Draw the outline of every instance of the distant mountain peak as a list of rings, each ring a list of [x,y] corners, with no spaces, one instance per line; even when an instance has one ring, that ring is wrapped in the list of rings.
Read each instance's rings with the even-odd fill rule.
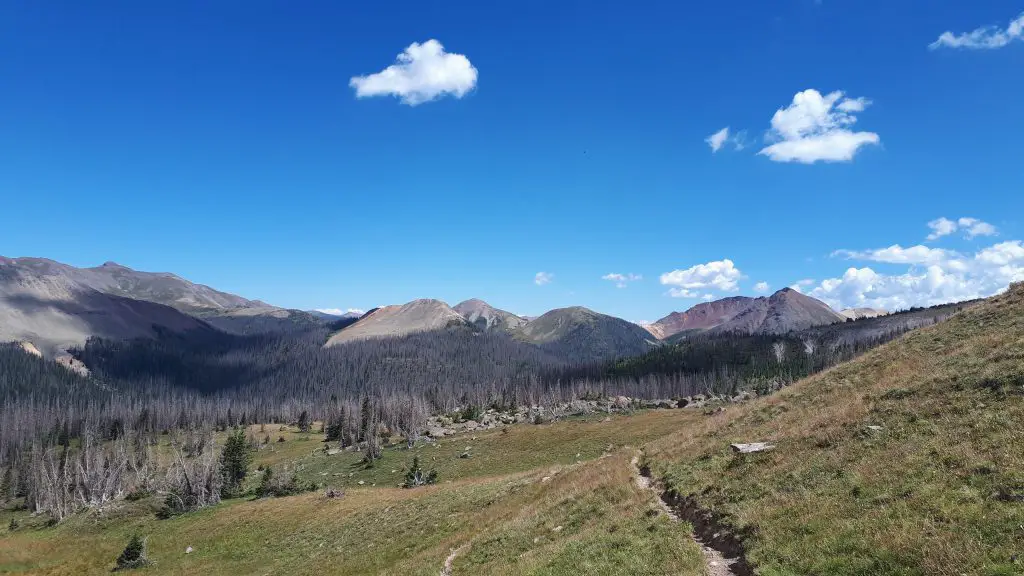
[[[466,325],[466,319],[440,299],[417,299],[402,305],[394,305],[384,306],[370,311],[354,323],[344,328],[330,337],[325,345],[328,347],[358,340],[399,336],[420,332],[443,329],[453,325]]]
[[[640,326],[622,319],[602,314],[581,306],[573,306],[551,310],[525,324],[512,333],[518,339],[553,349],[572,357],[591,360],[608,359],[642,353],[648,350],[653,343],[650,334]]]
[[[767,297],[756,297],[735,296],[698,304],[683,312],[674,312],[646,327],[649,331],[661,340],[685,332],[712,331],[747,333],[780,333],[843,321],[845,318],[820,301],[786,286]]]
[[[519,316],[492,306],[483,300],[476,298],[472,298],[459,303],[452,308],[470,323],[483,329],[492,330],[490,329],[512,330],[524,324],[526,320]]]

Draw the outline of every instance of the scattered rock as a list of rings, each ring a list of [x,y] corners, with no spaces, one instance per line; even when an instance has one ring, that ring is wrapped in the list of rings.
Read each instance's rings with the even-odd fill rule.
[[[366,484],[365,481],[361,480],[360,480],[356,483],[361,486]]]
[[[542,478],[541,481],[543,483],[547,482],[551,480],[551,476],[546,476]]]
[[[553,528],[552,527],[552,532],[558,533],[558,532],[562,531],[563,527],[563,526],[560,525]]]
[[[191,554],[193,551],[193,547],[189,546],[185,549],[185,553],[187,554]]]
[[[761,442],[757,442],[753,443],[735,443],[730,445],[734,452],[739,453],[751,453],[764,451],[774,449],[776,446]]]
[[[868,425],[866,428],[871,431],[880,431],[884,428],[882,426],[874,425]]]

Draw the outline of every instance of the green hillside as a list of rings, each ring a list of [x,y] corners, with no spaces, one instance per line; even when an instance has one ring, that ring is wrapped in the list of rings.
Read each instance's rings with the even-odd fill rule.
[[[1017,284],[1005,294],[956,315],[944,323],[917,331],[851,361],[806,379],[773,396],[728,409],[692,427],[651,443],[646,455],[654,474],[681,498],[696,503],[733,528],[760,574],[776,576],[802,574],[857,575],[1024,574],[1024,285]],[[729,443],[761,441],[776,445],[774,450],[745,455],[733,454]]]

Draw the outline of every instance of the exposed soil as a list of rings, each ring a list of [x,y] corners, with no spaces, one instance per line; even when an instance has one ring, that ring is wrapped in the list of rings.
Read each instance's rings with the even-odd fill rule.
[[[708,511],[700,508],[692,497],[681,498],[673,491],[666,491],[657,486],[651,477],[649,467],[639,465],[639,453],[632,458],[631,464],[634,470],[637,485],[643,489],[653,491],[659,496],[658,501],[664,513],[676,522],[684,518],[694,526],[693,540],[700,546],[705,558],[707,576],[754,576],[753,568],[745,560],[742,544],[738,538],[723,525]]]

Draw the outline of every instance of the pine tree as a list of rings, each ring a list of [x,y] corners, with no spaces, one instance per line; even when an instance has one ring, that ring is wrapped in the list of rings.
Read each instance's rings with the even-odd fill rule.
[[[137,535],[133,535],[128,544],[121,554],[117,559],[117,570],[140,568],[150,563],[146,555],[146,541]]]
[[[221,457],[223,480],[221,492],[223,497],[227,498],[239,495],[253,457],[251,449],[246,439],[243,429],[237,428],[227,438]]]

